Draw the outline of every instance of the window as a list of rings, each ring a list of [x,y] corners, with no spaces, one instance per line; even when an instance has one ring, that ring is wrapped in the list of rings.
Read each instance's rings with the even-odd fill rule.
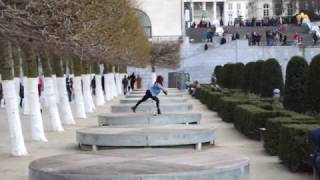
[[[263,7],[263,16],[265,17],[269,17],[269,4],[264,4]]]
[[[228,8],[229,10],[233,10],[233,4],[229,3],[231,4],[228,4]]]
[[[239,3],[237,3],[237,10],[240,10],[241,8],[241,4]]]
[[[148,15],[144,12],[140,10],[136,9],[136,13],[139,20],[141,24],[144,28],[145,33],[147,37],[151,38],[152,36],[152,30],[151,21]]]
[[[290,4],[288,4],[288,16],[293,16],[293,6],[290,2]]]

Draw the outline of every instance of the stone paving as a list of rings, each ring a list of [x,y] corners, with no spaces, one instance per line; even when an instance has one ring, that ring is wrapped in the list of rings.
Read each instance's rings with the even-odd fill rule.
[[[268,156],[264,151],[261,143],[247,139],[236,131],[231,124],[224,123],[215,113],[210,111],[196,100],[191,99],[187,102],[192,104],[196,112],[202,112],[202,118],[201,125],[208,126],[218,126],[217,130],[217,137],[216,146],[213,148],[206,146],[201,153],[211,154],[214,156],[218,154],[232,154],[235,156],[244,156],[250,158],[250,180],[268,180],[272,179],[277,180],[311,180],[311,174],[301,174],[289,172],[285,167],[281,165],[276,157]],[[110,104],[98,109],[96,113],[90,114],[88,119],[83,120],[77,119],[77,125],[65,127],[66,132],[60,133],[46,133],[49,143],[40,143],[32,142],[30,136],[30,132],[28,127],[29,121],[27,117],[23,118],[24,133],[26,138],[26,144],[31,156],[20,158],[15,158],[8,155],[9,150],[7,138],[6,121],[3,110],[0,110],[1,117],[0,132],[0,174],[4,180],[10,180],[27,179],[28,170],[27,168],[30,162],[36,159],[61,154],[69,154],[79,152],[75,140],[75,131],[82,128],[97,126],[97,115],[110,111]],[[174,162],[179,160],[179,155],[184,154],[189,156],[192,161],[193,155],[197,156],[192,147],[188,146],[183,147],[170,148],[138,149],[133,148],[119,149],[108,149],[108,151],[98,151],[105,156],[138,157],[152,157],[156,158],[160,155],[166,156]],[[45,115],[44,120],[48,119]],[[154,157],[156,153],[157,157]]]

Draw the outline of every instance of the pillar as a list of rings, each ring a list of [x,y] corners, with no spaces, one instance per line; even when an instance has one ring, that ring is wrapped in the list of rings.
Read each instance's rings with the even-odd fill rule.
[[[215,2],[217,1],[213,2],[213,11],[214,9],[213,14],[213,20],[216,21],[217,19],[217,2]]]
[[[192,17],[191,21],[192,23],[195,22],[194,15],[194,3],[192,2],[190,3],[191,11],[191,17],[192,15],[191,19]]]

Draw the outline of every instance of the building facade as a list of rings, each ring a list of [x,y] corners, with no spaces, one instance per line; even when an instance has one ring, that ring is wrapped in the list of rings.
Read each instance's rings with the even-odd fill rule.
[[[233,24],[235,19],[237,18],[246,19],[248,15],[248,10],[247,8],[248,0],[184,0],[185,8],[185,21],[191,23],[195,22],[197,24],[202,20],[208,21],[214,24],[220,24],[221,19],[224,25],[229,24]]]
[[[184,31],[184,27],[183,0],[135,0],[138,14],[139,18],[142,22],[145,29],[146,34],[148,35],[151,40],[158,41],[175,40],[180,39],[183,35]]]

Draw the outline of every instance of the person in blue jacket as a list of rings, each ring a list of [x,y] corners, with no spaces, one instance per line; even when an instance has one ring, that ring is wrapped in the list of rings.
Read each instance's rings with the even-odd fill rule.
[[[309,136],[309,140],[311,140],[313,144],[314,144],[316,148],[312,158],[313,164],[313,166],[316,172],[317,176],[319,176],[320,174],[320,128],[315,128],[317,129],[313,129],[310,133]]]
[[[138,106],[143,102],[144,102],[150,98],[156,102],[157,109],[157,113],[160,114],[161,114],[160,107],[159,108],[160,101],[158,97],[156,97],[160,94],[161,90],[166,96],[168,93],[168,92],[163,86],[163,80],[164,80],[162,76],[157,76],[156,81],[151,88],[148,89],[145,94],[143,98],[137,102],[137,104],[130,109],[134,110],[132,111],[135,112]]]

